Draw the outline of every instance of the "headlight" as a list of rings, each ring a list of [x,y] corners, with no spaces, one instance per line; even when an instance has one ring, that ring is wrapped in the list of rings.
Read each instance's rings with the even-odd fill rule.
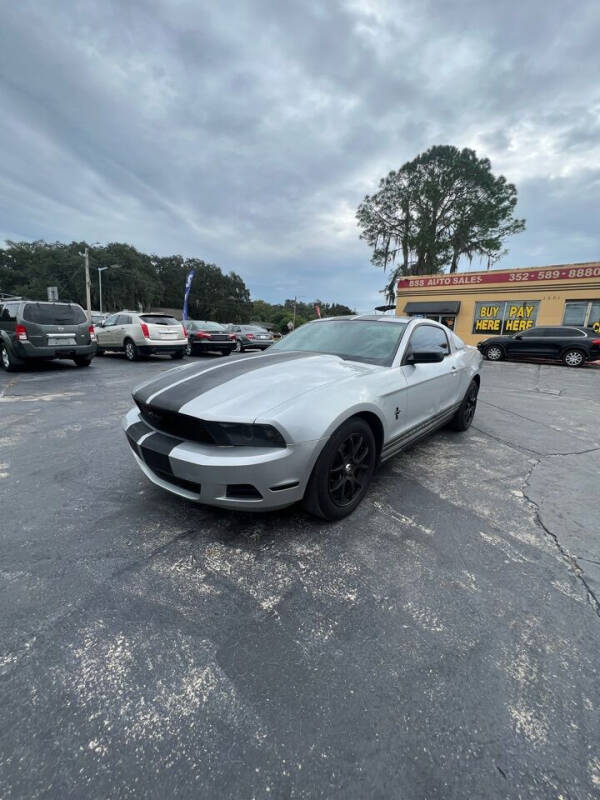
[[[218,422],[211,422],[205,421],[206,428],[214,439],[216,444],[224,446],[271,447],[286,447],[285,441],[277,429],[270,425]]]

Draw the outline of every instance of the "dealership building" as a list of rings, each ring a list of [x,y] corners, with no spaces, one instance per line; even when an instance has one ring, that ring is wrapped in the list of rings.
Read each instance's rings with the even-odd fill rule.
[[[494,335],[513,335],[534,326],[555,325],[586,326],[600,331],[600,262],[583,263],[507,270],[490,270],[475,272],[434,275],[411,276],[400,279],[397,285],[396,314],[402,316],[418,316],[437,320],[445,324],[467,343],[475,344],[483,338]]]

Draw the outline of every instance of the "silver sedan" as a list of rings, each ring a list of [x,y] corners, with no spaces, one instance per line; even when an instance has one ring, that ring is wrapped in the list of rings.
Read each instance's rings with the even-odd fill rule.
[[[308,511],[331,521],[350,514],[365,496],[376,466],[444,424],[462,432],[468,428],[475,414],[482,358],[477,349],[466,345],[444,326],[426,319],[367,315],[319,320],[302,326],[262,354],[178,367],[138,387],[133,394],[135,405],[124,417],[123,426],[138,465],[153,483],[189,500],[227,508],[259,511],[281,508],[302,500]]]

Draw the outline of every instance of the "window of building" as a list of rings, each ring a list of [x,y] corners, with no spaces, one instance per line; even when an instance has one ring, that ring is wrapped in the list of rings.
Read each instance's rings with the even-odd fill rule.
[[[475,304],[474,320],[472,334],[514,334],[534,327],[536,323],[540,300],[509,300],[507,301],[480,301]]]
[[[565,308],[563,320],[563,324],[574,325],[593,328],[600,332],[600,300],[591,300],[587,301],[576,300],[565,302]]]

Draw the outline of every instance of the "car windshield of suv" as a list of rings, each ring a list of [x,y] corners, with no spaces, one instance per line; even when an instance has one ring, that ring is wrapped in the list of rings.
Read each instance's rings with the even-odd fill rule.
[[[28,303],[24,306],[23,315],[23,319],[30,322],[45,325],[73,325],[87,322],[87,316],[81,307],[77,305],[54,303]]]
[[[189,322],[188,326],[190,330],[217,331],[225,332],[226,329],[220,324],[215,322],[207,321],[208,322],[200,321],[194,321],[190,323]]]
[[[344,359],[382,365],[391,364],[406,327],[406,323],[397,323],[362,320],[330,320],[332,321],[310,323],[304,325],[272,346],[268,351],[306,351],[336,355]]]
[[[141,315],[140,318],[143,322],[150,324],[161,325],[178,325],[179,323],[175,318],[167,316],[161,315]]]

